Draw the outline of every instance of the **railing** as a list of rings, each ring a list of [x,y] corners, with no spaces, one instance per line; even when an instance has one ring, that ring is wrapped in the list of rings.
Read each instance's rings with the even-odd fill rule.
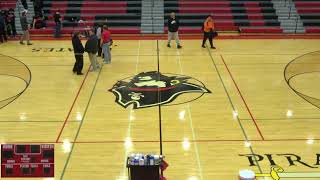
[[[297,33],[298,24],[299,16],[296,16],[295,23],[296,23],[295,28],[295,33]]]

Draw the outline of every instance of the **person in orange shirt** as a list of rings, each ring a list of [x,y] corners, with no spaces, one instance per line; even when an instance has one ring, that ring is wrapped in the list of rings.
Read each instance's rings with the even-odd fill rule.
[[[214,27],[214,23],[211,15],[209,16],[208,16],[203,25],[204,37],[203,36],[202,48],[206,48],[205,44],[207,40],[208,38],[210,43],[211,49],[216,49],[213,45],[213,37]]]

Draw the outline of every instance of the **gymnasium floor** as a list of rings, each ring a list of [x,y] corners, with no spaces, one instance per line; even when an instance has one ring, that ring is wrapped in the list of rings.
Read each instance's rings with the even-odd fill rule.
[[[162,135],[162,150],[170,167],[164,172],[168,180],[236,180],[240,169],[250,169],[258,173],[269,173],[273,163],[283,168],[285,172],[295,173],[303,177],[297,179],[319,179],[320,177],[308,178],[310,174],[320,172],[320,136],[319,129],[320,111],[317,103],[320,98],[319,65],[316,60],[320,61],[320,54],[311,54],[312,63],[299,61],[286,73],[284,68],[294,59],[308,53],[320,50],[320,40],[219,40],[215,42],[217,50],[201,49],[199,40],[182,40],[183,49],[167,48],[165,40],[116,40],[112,52],[112,64],[104,65],[100,72],[89,72],[89,59],[85,54],[84,76],[76,76],[71,72],[74,61],[73,53],[68,50],[72,44],[68,41],[33,41],[34,46],[22,46],[15,42],[0,45],[0,102],[0,143],[55,143],[55,179],[80,180],[125,180],[127,176],[125,163],[127,154],[131,152],[146,152],[160,153],[160,134]],[[177,74],[191,77],[188,81],[206,88],[208,92],[188,92],[178,95],[171,103],[136,109],[131,105],[126,108],[117,103],[115,94],[109,91],[119,80],[127,79],[140,73],[160,70],[163,75],[170,76]],[[19,77],[31,83],[19,98],[2,103],[2,101],[23,91],[26,86],[22,80],[13,76]],[[31,77],[21,64],[16,59],[24,63],[30,69]],[[20,64],[1,64],[3,60]],[[287,82],[284,75],[289,76],[291,89]],[[162,127],[161,134],[159,127],[160,119]],[[312,104],[307,101],[312,96]],[[295,178],[280,178],[290,180]]]

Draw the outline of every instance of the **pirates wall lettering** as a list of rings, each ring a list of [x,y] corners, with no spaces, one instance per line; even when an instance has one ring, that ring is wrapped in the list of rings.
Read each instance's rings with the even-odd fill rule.
[[[73,52],[73,49],[71,48],[34,48],[33,47],[32,52],[36,53],[37,52]]]
[[[315,154],[314,157],[314,162],[308,162],[304,161],[302,157],[295,154],[289,153],[285,153],[281,154],[239,154],[239,156],[244,157],[248,160],[249,166],[258,166],[257,162],[268,161],[268,164],[269,162],[270,166],[274,166],[278,165],[282,166],[286,165],[291,166],[302,166],[310,168],[319,168],[320,166],[320,154]],[[275,159],[284,158],[287,162],[287,164],[278,164]]]

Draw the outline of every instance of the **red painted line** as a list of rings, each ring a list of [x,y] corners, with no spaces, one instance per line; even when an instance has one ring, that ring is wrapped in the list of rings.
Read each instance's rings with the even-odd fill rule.
[[[74,107],[75,103],[77,100],[81,91],[85,81],[87,78],[90,68],[89,66],[87,73],[86,71],[86,73],[84,78],[79,89],[70,109],[65,119],[63,124],[57,137],[55,142],[57,143],[59,140],[64,129],[69,118]]]
[[[262,133],[254,117],[253,116],[253,115],[248,106],[240,90],[231,73],[222,55],[220,55],[223,63],[224,63],[225,66],[233,82],[233,83],[235,86],[247,110],[253,122],[254,123],[257,130],[262,140],[265,140],[263,135],[262,134]]]

